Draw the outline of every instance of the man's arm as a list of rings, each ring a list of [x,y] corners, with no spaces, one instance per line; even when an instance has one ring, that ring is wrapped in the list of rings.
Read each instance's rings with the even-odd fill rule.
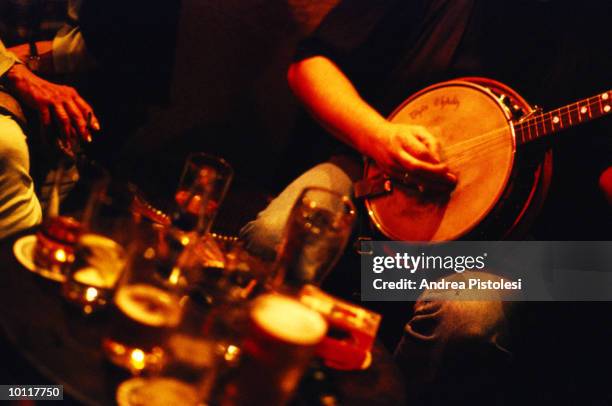
[[[53,60],[52,41],[35,41],[39,59],[39,68],[36,70],[41,74],[52,74],[56,73],[54,67]],[[15,55],[20,61],[26,61],[30,54],[30,44],[28,43],[22,44],[10,47],[9,51]]]
[[[339,68],[328,58],[321,56],[314,56],[292,64],[288,73],[288,79],[291,89],[310,112],[322,125],[336,137],[361,153],[372,158],[389,174],[401,178],[407,173],[424,182],[431,183],[454,184],[457,178],[448,172],[447,166],[440,161],[439,146],[437,140],[423,127],[389,122],[361,98],[354,86]]]
[[[67,140],[74,140],[77,135],[86,140],[91,140],[90,125],[93,130],[99,130],[100,126],[91,106],[83,99],[74,88],[49,82],[32,73],[27,67],[20,63],[12,53],[8,52],[0,40],[0,78],[13,95],[18,98],[21,102],[37,111],[44,126],[50,126],[53,120],[57,122],[63,137]]]
[[[88,52],[82,35],[79,28],[66,26],[61,29],[56,35],[53,40],[36,41],[36,46],[39,57],[39,71],[43,74],[70,74],[87,72],[96,66],[92,56]],[[20,59],[25,61],[30,53],[30,47],[28,43],[12,46],[9,50]]]

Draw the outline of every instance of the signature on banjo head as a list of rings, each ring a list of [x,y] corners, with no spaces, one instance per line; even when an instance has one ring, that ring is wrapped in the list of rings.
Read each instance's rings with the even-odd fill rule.
[[[457,96],[442,96],[434,98],[433,104],[434,108],[441,109],[451,108],[458,109],[461,103]],[[416,119],[421,117],[430,108],[429,104],[421,104],[409,113],[411,119]]]
[[[460,102],[457,96],[443,96],[439,97],[434,98],[434,107],[439,107],[437,108],[443,109],[447,107],[453,107],[456,109],[458,109],[460,105]]]

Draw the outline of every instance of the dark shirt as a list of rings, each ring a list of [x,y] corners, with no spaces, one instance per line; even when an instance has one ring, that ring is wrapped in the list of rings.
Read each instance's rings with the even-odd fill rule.
[[[167,102],[176,46],[176,34],[181,0],[131,0],[127,1],[115,0],[86,0],[81,6],[79,22],[88,50],[96,60],[103,74],[103,85],[108,89],[116,89],[121,95],[116,98],[125,97],[126,92],[148,102]]]
[[[340,66],[365,98],[385,115],[412,93],[432,83],[467,75],[487,76],[504,82],[539,103],[549,100],[574,97],[578,93],[602,91],[609,79],[604,68],[593,66],[599,54],[610,67],[609,42],[610,36],[602,16],[612,11],[611,2],[603,0],[591,0],[577,6],[574,1],[566,0],[548,1],[526,0],[384,0],[374,2],[367,0],[342,1],[327,17],[313,35],[301,43],[296,58],[301,59],[315,54],[327,56]],[[589,77],[580,77],[587,72]]]
[[[518,91],[531,102],[551,109],[610,88],[611,57],[609,51],[610,33],[605,20],[612,10],[612,2],[605,0],[591,0],[578,3],[570,0],[380,0],[349,0],[341,3],[331,12],[312,36],[301,43],[296,56],[297,61],[315,55],[324,55],[332,60],[345,72],[365,100],[385,116],[411,94],[430,84],[463,76],[486,76],[501,81]],[[612,225],[609,211],[596,187],[598,174],[612,163],[611,130],[610,121],[588,124],[573,134],[565,134],[557,149],[556,164],[558,171],[552,190],[553,203],[548,204],[548,223],[563,222],[564,226],[540,236],[547,239],[602,238],[610,233],[600,224]],[[320,158],[329,140],[311,144],[321,148],[317,152]],[[588,220],[586,229],[582,223],[594,213],[598,216]],[[314,141],[313,130],[309,126],[309,140]],[[551,231],[549,224],[540,228]]]

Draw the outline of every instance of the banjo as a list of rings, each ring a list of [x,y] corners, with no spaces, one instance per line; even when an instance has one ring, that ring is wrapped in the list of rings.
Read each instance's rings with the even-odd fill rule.
[[[440,140],[444,160],[458,179],[456,187],[452,192],[432,192],[407,179],[398,180],[390,178],[371,160],[366,161],[363,180],[355,184],[355,196],[364,198],[368,214],[375,227],[387,237],[394,240],[439,242],[460,239],[511,239],[522,235],[539,210],[547,193],[552,173],[552,153],[546,145],[537,141],[547,136],[576,125],[609,114],[612,106],[612,91],[608,91],[547,112],[530,105],[516,92],[502,83],[486,78],[468,77],[432,85],[411,96],[393,112],[389,118],[391,122],[424,126]]]

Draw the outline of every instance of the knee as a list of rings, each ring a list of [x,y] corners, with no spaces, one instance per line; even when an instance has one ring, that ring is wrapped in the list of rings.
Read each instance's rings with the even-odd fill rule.
[[[426,301],[416,303],[414,316],[405,326],[404,334],[395,350],[394,357],[400,368],[406,376],[408,385],[416,391],[423,384],[434,382],[449,371],[467,371],[471,365],[481,365],[492,372],[497,365],[506,365],[512,358],[511,347],[509,343],[507,322],[502,302],[488,301]]]
[[[463,344],[492,344],[506,352],[508,345],[508,317],[512,307],[512,303],[499,300],[478,300],[461,298],[455,291],[435,294],[426,291],[414,305],[414,314],[410,321],[406,324],[401,346],[409,346],[438,345],[449,346]],[[495,275],[480,273],[479,278],[499,279]],[[460,275],[457,277],[469,277],[469,275]]]
[[[281,219],[263,210],[256,219],[246,224],[242,229],[240,233],[241,238],[245,241],[245,247],[252,254],[269,261],[274,260],[279,245],[282,239],[284,230],[285,222]]]
[[[488,301],[427,301],[416,303],[412,319],[405,325],[405,335],[416,341],[438,341],[447,343],[456,342],[465,342],[492,341],[500,332],[504,328],[505,318],[502,302]]]
[[[433,295],[425,293],[414,306],[414,315],[406,325],[403,336],[395,352],[395,359],[406,378],[406,383],[416,398],[422,393],[428,393],[434,383],[441,384],[457,381],[457,374],[480,380],[484,386],[482,371],[488,371],[484,374],[496,380],[498,372],[509,366],[512,359],[510,342],[508,312],[513,308],[508,303],[497,300],[460,300],[454,291]],[[479,273],[479,277],[495,279],[495,275]]]
[[[312,170],[312,174],[317,174],[312,181],[314,187],[315,186],[330,189],[340,194],[350,196],[352,193],[352,180],[344,170],[335,164],[330,162],[326,162],[317,165]]]
[[[291,210],[303,190],[308,187],[318,187],[330,189],[340,194],[350,195],[352,187],[352,182],[348,175],[339,167],[332,163],[322,163],[309,170],[296,179],[259,214],[255,220],[250,222],[241,230],[240,235],[245,241],[246,248],[253,254],[267,260],[274,259],[278,247],[281,242]]]
[[[494,342],[498,339],[500,334],[505,328],[505,315],[501,301],[453,301],[444,303],[438,333],[442,338],[448,342]]]

